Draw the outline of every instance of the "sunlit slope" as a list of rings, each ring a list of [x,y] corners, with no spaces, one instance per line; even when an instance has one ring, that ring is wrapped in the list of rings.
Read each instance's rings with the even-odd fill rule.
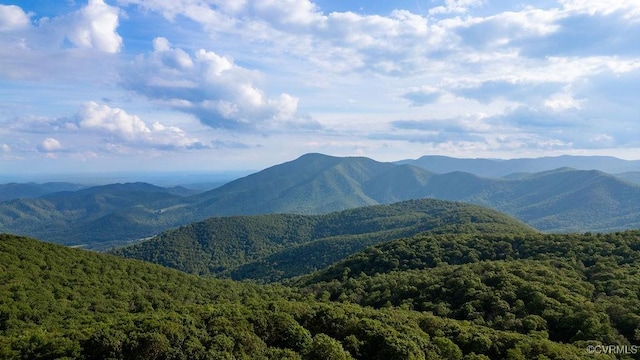
[[[346,210],[325,215],[294,215],[280,214],[226,217],[216,217],[166,232],[148,241],[132,246],[115,250],[116,254],[157,263],[184,271],[199,274],[214,274],[225,273],[237,279],[250,278],[263,281],[278,280],[306,273],[323,267],[374,244],[427,231],[435,233],[451,232],[460,233],[527,233],[535,230],[504,214],[474,205],[430,199],[404,201],[390,205],[379,205]]]

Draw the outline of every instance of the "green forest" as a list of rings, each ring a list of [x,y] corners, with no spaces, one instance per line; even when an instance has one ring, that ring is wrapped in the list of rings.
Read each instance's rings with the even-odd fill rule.
[[[367,206],[323,215],[307,215],[277,214],[246,216],[215,217],[165,232],[148,241],[114,250],[113,254],[147,261],[199,275],[213,275],[241,280],[248,279],[264,282],[278,281],[312,272],[330,265],[372,245],[399,238],[412,236],[422,233],[472,233],[476,234],[535,233],[534,229],[506,215],[490,209],[474,205],[431,199],[419,199],[384,205]]]
[[[557,235],[525,234],[519,235],[425,234],[384,243],[354,255],[326,269],[282,284],[265,285],[192,275],[145,262],[55,245],[6,234],[0,236],[0,359],[444,359],[550,359],[637,358],[637,355],[589,354],[587,345],[606,344],[630,345],[640,336],[638,255],[640,250],[640,231],[609,234]]]

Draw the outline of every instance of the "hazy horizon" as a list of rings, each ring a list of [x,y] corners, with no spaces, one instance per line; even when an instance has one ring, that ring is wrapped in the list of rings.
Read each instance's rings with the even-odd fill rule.
[[[3,172],[0,176],[0,184],[33,182],[37,183],[54,182],[66,182],[92,186],[128,182],[145,182],[160,186],[192,185],[196,187],[210,184],[221,185],[227,182],[288,162],[296,160],[301,157],[314,153],[308,153],[274,164],[270,164],[261,168],[238,170],[176,170],[164,171],[160,170],[150,171],[137,171],[133,170],[125,171],[61,172],[40,172],[36,171],[16,172]],[[451,159],[470,160],[493,160],[498,161],[521,160],[530,160],[548,158],[559,158],[567,156],[575,158],[586,157],[597,157],[617,159],[638,164],[640,170],[640,159],[625,159],[613,156],[593,155],[565,155],[515,158],[490,158],[476,157],[462,158],[443,155],[433,155]],[[418,160],[421,156],[411,159],[407,158],[388,161],[401,163],[405,161]],[[367,157],[356,155],[355,157]],[[334,156],[328,154],[321,155]],[[427,154],[422,156],[432,156]],[[625,171],[613,172],[620,173]],[[375,159],[371,160],[380,161]]]

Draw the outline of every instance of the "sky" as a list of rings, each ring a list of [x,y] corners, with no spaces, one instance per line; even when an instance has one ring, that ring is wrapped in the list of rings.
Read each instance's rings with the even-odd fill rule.
[[[607,155],[640,160],[640,0],[560,0],[556,1],[456,0],[372,1],[350,0],[72,0],[0,1],[0,171],[6,174],[76,173],[122,171],[216,171],[262,169],[312,152],[340,156],[365,156],[384,162],[435,155],[469,158],[511,158],[561,155]]]

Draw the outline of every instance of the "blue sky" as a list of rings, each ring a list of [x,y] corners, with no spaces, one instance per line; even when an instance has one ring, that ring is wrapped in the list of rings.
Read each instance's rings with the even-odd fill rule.
[[[97,0],[33,1],[0,1],[0,168],[3,173],[63,173],[123,171],[212,171],[260,169],[312,152],[343,156],[367,156],[384,162],[434,154],[462,157],[516,158],[565,154],[608,155],[640,160],[640,46],[640,1],[576,0],[542,1],[436,0],[391,2],[320,0]]]

